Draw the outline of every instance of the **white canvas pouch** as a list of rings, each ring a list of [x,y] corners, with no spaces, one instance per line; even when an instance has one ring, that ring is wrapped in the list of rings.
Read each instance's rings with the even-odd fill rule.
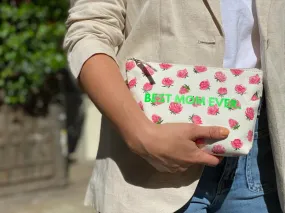
[[[177,64],[146,62],[133,58],[126,61],[127,84],[130,90],[140,107],[151,121],[157,124],[186,122],[204,126],[220,126],[228,128],[230,131],[229,137],[223,140],[215,141],[201,139],[195,142],[206,144],[203,150],[209,153],[220,156],[239,156],[248,154],[251,149],[254,135],[254,130],[257,118],[258,110],[263,90],[262,77],[262,71],[258,69],[236,69],[218,68],[202,66],[196,66]]]

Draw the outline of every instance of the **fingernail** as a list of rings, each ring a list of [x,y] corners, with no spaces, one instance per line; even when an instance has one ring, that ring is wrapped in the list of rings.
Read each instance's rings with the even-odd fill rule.
[[[229,130],[225,128],[221,128],[220,130],[220,134],[224,137],[227,137],[229,134]]]

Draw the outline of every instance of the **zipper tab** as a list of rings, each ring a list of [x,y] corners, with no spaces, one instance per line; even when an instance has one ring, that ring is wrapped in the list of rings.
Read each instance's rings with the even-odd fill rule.
[[[136,63],[137,67],[139,67],[148,79],[151,85],[152,85],[156,84],[153,78],[148,70],[144,64],[145,64],[147,63],[145,63],[140,60],[135,58],[131,58],[130,60],[132,60]],[[147,66],[151,67],[151,66],[147,64],[148,65]]]

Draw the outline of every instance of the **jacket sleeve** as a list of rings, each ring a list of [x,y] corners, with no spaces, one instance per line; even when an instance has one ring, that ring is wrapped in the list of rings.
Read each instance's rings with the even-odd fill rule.
[[[67,26],[67,32],[64,41],[64,48],[67,52],[68,61],[72,73],[77,78],[85,61],[95,54],[101,53],[111,56],[116,62],[116,48],[123,42],[124,38],[123,32],[125,25],[125,14],[126,0],[70,0],[71,4],[71,7],[69,11],[69,15],[66,22]]]

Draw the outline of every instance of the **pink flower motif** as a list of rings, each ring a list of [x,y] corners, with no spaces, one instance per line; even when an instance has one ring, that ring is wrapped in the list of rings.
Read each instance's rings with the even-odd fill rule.
[[[225,88],[221,87],[220,89],[219,87],[217,94],[218,92],[218,95],[222,97],[228,93],[227,88]]]
[[[163,122],[162,118],[159,116],[155,114],[154,115],[153,113],[152,118],[153,123],[160,124]]]
[[[238,94],[243,95],[246,91],[246,87],[245,87],[242,85],[236,85],[235,88],[235,90]]]
[[[188,73],[187,69],[182,69],[184,70],[179,70],[177,73],[177,77],[182,78],[187,78],[188,77]]]
[[[157,106],[163,104],[164,102],[159,100],[163,99],[162,98],[158,96],[156,96],[155,99],[157,101],[150,103],[154,106]]]
[[[251,142],[252,142],[253,138],[253,131],[251,130],[249,130],[247,137],[248,141]]]
[[[189,117],[189,120],[194,124],[199,125],[203,124],[201,117],[197,115],[193,114],[193,115]]]
[[[179,91],[179,94],[185,94],[189,92],[190,91],[190,87],[189,86],[185,84],[185,85],[182,86]]]
[[[182,111],[183,107],[180,103],[178,103],[173,102],[169,105],[169,109],[171,113],[176,115],[177,114],[178,114]]]
[[[232,119],[229,119],[229,125],[231,129],[235,130],[239,129],[240,125],[239,124],[236,120]]]
[[[209,90],[210,88],[210,84],[208,80],[205,80],[201,82],[200,85],[200,90]]]
[[[215,75],[215,79],[219,82],[225,82],[227,78],[225,74],[223,72],[219,71],[220,72],[216,72]]]
[[[141,110],[144,111],[144,107],[142,102],[141,100],[138,104]]]
[[[218,115],[219,113],[219,109],[218,105],[216,105],[208,107],[208,113],[207,111],[208,115]]]
[[[225,154],[226,150],[224,146],[219,144],[213,146],[212,151],[214,154],[221,154],[219,155],[224,154]]]
[[[252,96],[251,101],[255,101],[259,100],[259,97],[257,92]]]
[[[258,74],[254,75],[256,76],[251,76],[249,79],[249,84],[258,84],[262,81],[261,80]]]
[[[231,69],[231,73],[235,76],[237,76],[241,75],[244,71],[245,70],[239,69]]]
[[[133,69],[136,65],[134,61],[129,61],[127,62],[126,63],[126,70],[129,71]]]
[[[207,67],[205,66],[195,66],[193,71],[196,73],[201,73],[207,71]]]
[[[172,86],[173,86],[174,81],[170,78],[166,77],[168,78],[164,78],[162,81],[163,86],[164,85],[163,87],[168,87],[168,88]]]
[[[148,92],[148,91],[152,90],[153,86],[151,83],[148,82],[144,84],[143,88],[144,92]]]
[[[239,150],[241,147],[242,149],[243,143],[240,139],[236,139],[232,141],[231,142],[232,147],[236,150]]]
[[[170,69],[172,66],[171,64],[166,63],[162,63],[159,65],[161,69],[166,70]]]
[[[137,81],[137,80],[138,79],[134,78],[128,82],[128,86],[130,89],[134,87],[136,87]]]
[[[252,107],[248,107],[246,110],[245,114],[248,120],[253,120],[254,118],[255,113],[253,108]]]

